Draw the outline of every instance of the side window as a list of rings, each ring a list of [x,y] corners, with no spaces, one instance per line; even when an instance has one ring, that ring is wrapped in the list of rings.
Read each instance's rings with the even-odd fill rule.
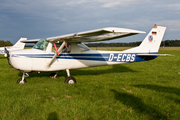
[[[89,48],[89,47],[83,44],[77,44],[78,47],[81,52],[86,51],[92,50]]]
[[[70,45],[71,44],[66,44],[63,49],[62,52],[63,53],[70,53],[71,48]]]
[[[70,53],[71,48],[69,44],[66,44],[62,50],[62,53]],[[55,43],[57,49],[58,50],[62,43]],[[52,47],[52,52],[56,52],[55,47],[53,44]]]

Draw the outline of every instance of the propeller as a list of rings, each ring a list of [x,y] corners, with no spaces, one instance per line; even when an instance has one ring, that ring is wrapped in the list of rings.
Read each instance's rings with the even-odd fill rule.
[[[49,68],[55,60],[56,58],[59,54],[60,52],[61,54],[62,50],[66,43],[64,40],[63,42],[59,48],[57,52],[56,50],[56,52],[49,64],[46,66]]]
[[[6,47],[5,45],[4,50],[4,55],[5,57],[9,57],[9,52]]]

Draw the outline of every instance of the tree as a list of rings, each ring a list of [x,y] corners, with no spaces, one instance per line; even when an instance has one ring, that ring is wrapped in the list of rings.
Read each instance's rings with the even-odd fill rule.
[[[13,44],[9,41],[0,40],[0,47],[8,46],[12,46]]]

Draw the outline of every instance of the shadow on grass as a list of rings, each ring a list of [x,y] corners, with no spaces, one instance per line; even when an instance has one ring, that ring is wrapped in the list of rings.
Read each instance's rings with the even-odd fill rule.
[[[121,65],[114,65],[110,68],[104,69],[104,68],[99,70],[99,67],[97,71],[96,68],[98,67],[94,67],[94,69],[76,69],[70,70],[71,76],[88,75],[96,75],[107,74],[107,73],[109,74],[114,73],[129,72],[138,72],[136,71],[135,71],[125,66]],[[49,77],[49,74],[53,72],[41,72],[40,74],[36,72],[32,73],[29,73],[30,77]],[[57,75],[67,77],[67,75],[65,71],[62,71]],[[18,72],[20,73],[18,74],[21,78],[22,75],[22,72]]]
[[[154,90],[158,92],[167,93],[175,94],[179,96],[180,94],[180,89],[171,87],[167,87],[156,85],[149,85],[145,84],[147,85],[132,85],[135,87],[149,89]]]
[[[47,120],[59,120],[59,117],[57,113],[56,112],[52,112],[50,113],[49,114]]]
[[[135,87],[147,89],[154,90],[158,92],[165,93],[176,94],[178,97],[180,94],[180,89],[171,87],[167,87],[156,85],[132,85]],[[177,103],[179,104],[180,103],[180,99],[174,98],[175,97],[166,96],[166,98],[173,100]]]
[[[113,89],[111,91],[114,93],[115,99],[122,103],[128,107],[130,107],[135,111],[138,113],[143,114],[148,118],[150,119],[154,118],[152,119],[167,119],[167,116],[163,115],[162,113],[157,110],[156,110],[154,106],[150,106],[143,103],[143,102],[140,98],[136,97],[133,95],[125,93],[121,93]]]
[[[103,69],[98,68],[98,69],[97,71],[95,66],[94,69],[78,69],[71,71],[75,73],[75,75],[96,75],[105,74],[109,73],[107,74],[115,73],[130,72],[138,72],[136,71],[135,71],[123,65],[112,65],[112,67],[111,68]]]

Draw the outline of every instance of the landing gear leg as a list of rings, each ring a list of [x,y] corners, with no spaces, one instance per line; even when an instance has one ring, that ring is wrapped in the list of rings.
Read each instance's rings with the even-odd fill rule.
[[[26,79],[23,78],[28,77],[29,77],[28,73],[24,72],[23,73],[22,78],[20,78],[17,80],[17,84],[22,84],[27,83]]]
[[[77,83],[76,82],[76,79],[74,77],[70,76],[70,74],[69,69],[66,69],[67,75],[68,76],[65,80],[64,83],[73,84]]]

